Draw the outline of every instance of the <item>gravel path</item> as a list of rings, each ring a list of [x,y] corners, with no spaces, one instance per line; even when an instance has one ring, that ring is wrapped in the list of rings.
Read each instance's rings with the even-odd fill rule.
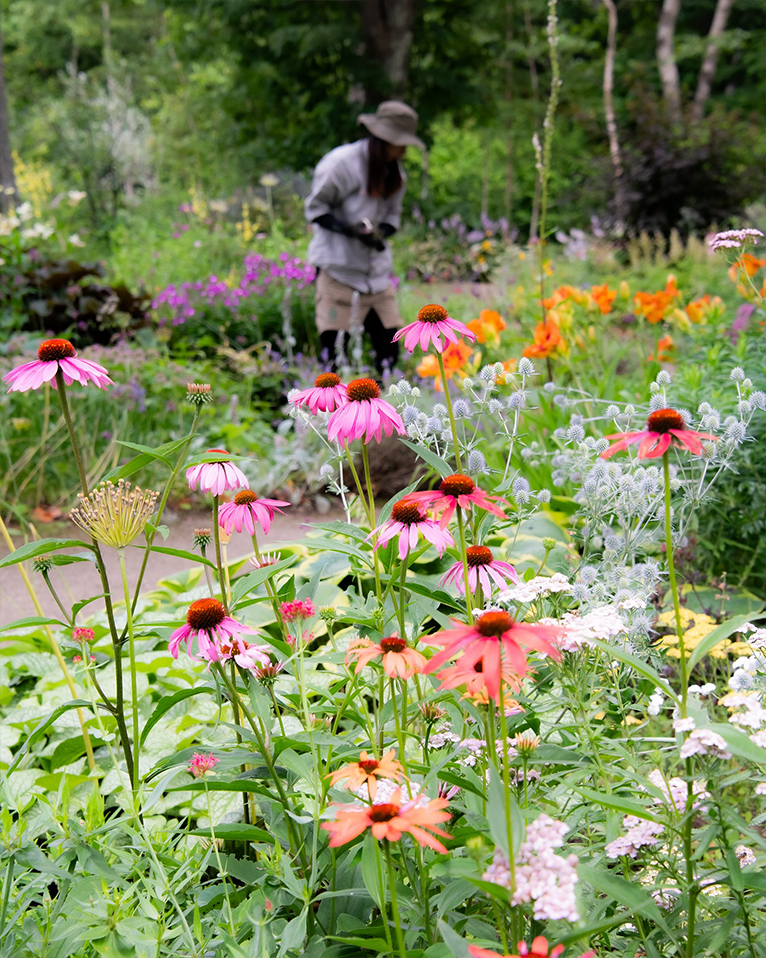
[[[92,562],[79,562],[57,567],[51,571],[51,579],[65,607],[69,608],[73,602],[101,594],[100,580]],[[0,569],[0,627],[19,619],[37,614],[17,566]],[[259,536],[259,544],[264,552],[278,542],[292,541],[303,538],[313,523],[342,517],[342,513],[320,516],[314,511],[289,509],[284,516],[276,515],[268,537]],[[163,520],[169,529],[168,540],[163,543],[158,536],[158,545],[191,551],[193,530],[211,525],[210,513],[180,511],[176,512],[166,509]],[[147,566],[143,589],[147,590],[162,578],[189,568],[189,562],[182,558],[152,553]],[[45,615],[62,616],[41,576],[32,570],[31,563],[26,563],[27,570]],[[37,529],[40,537],[83,538],[72,522],[57,522]],[[116,550],[102,547],[112,589],[121,596],[121,581]],[[227,549],[232,559],[253,553],[249,536],[234,533]],[[136,580],[144,552],[136,548],[127,548],[126,563],[131,586]],[[5,543],[0,540],[0,559],[9,553]],[[22,545],[24,540],[19,535],[13,537],[15,547]],[[87,617],[87,606],[82,615]]]

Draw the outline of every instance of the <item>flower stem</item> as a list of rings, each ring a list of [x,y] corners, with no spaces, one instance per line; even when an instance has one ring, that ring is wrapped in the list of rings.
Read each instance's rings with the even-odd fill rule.
[[[675,573],[672,537],[671,508],[671,497],[669,463],[669,451],[665,451],[663,458],[665,525],[666,552],[668,567],[668,572],[674,608],[676,630],[679,643],[681,679],[682,688],[681,709],[681,716],[686,718],[687,710],[687,694],[688,678],[686,654],[681,616],[677,581]]]
[[[378,840],[373,838],[373,845],[375,852],[378,882],[381,892],[381,898],[379,903],[384,930],[385,935],[389,950],[393,952],[393,947],[386,904],[386,894],[381,863],[380,849]]]
[[[461,458],[455,418],[447,379],[442,355],[440,351],[437,351],[437,357],[439,365],[441,378],[444,388],[445,401],[448,411],[454,446],[457,471],[462,472]]]
[[[505,812],[509,857],[509,866],[511,878],[511,891],[515,891],[515,856],[512,827],[511,804],[511,795],[509,769],[508,740],[507,720],[505,712],[504,695],[504,689],[501,681],[499,697],[500,728],[503,741],[502,775],[505,804]]]
[[[133,739],[133,764],[132,781],[134,792],[134,799],[136,799],[140,776],[139,761],[140,742],[137,681],[134,629],[130,592],[128,582],[124,548],[119,548],[118,554],[124,594],[127,619],[131,680]]]
[[[398,902],[396,890],[396,878],[388,839],[384,839],[384,849],[387,865],[391,897],[391,903],[397,937],[400,958],[407,958],[407,952],[402,931],[398,907]]]
[[[236,936],[227,880],[226,879],[226,873],[223,867],[214,828],[211,800],[206,778],[204,778],[205,791],[207,802],[209,821],[214,851],[218,867],[223,883],[225,896],[229,918],[229,926],[232,937]]]
[[[469,622],[472,620],[472,595],[470,587],[464,524],[461,507],[458,505],[456,509],[457,518],[464,580],[465,596],[466,605]]]
[[[225,582],[222,563],[222,557],[220,539],[219,516],[219,495],[213,495],[213,528],[217,568],[219,583],[219,588],[224,605],[226,605]]]

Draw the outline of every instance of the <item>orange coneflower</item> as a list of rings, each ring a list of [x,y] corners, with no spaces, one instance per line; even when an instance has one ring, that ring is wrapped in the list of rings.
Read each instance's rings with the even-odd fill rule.
[[[378,656],[382,656],[382,664],[385,672],[391,678],[399,677],[403,679],[408,679],[416,672],[420,671],[427,661],[423,655],[410,647],[404,639],[395,634],[388,637],[383,638],[377,644],[366,638],[359,637],[351,641],[346,656],[346,664],[353,658],[357,659],[356,673],[360,672],[362,668]]]
[[[401,764],[394,758],[396,750],[390,749],[379,761],[365,751],[360,752],[359,761],[344,766],[332,773],[330,784],[334,785],[344,779],[348,779],[345,788],[350,791],[355,791],[367,784],[368,794],[373,802],[377,792],[377,777],[397,781],[401,778],[403,773]]]
[[[405,804],[401,804],[401,791],[397,788],[389,802],[367,806],[339,807],[335,821],[323,823],[322,828],[331,833],[330,847],[339,847],[353,840],[369,828],[377,840],[399,841],[404,832],[408,832],[421,845],[425,845],[443,854],[447,853],[446,847],[429,833],[429,831],[446,838],[450,836],[438,827],[438,823],[449,820],[450,814],[444,810],[449,802],[442,798],[433,799],[422,805],[416,804],[423,799],[415,799]]]

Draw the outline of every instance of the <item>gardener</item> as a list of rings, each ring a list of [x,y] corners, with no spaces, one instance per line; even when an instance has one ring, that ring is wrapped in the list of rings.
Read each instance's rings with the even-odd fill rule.
[[[316,318],[322,354],[331,361],[345,351],[353,324],[363,327],[369,335],[379,373],[395,366],[400,348],[391,339],[402,323],[391,282],[392,254],[386,241],[399,227],[406,177],[400,162],[408,145],[425,146],[416,135],[417,113],[401,101],[384,101],[374,114],[362,114],[358,119],[369,131],[369,137],[336,148],[322,158],[315,169],[311,193],[305,203],[306,218],[316,226],[308,251],[309,261],[318,268],[316,287]]]

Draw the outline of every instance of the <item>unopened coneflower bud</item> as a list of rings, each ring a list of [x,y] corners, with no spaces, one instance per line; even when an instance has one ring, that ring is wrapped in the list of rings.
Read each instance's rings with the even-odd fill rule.
[[[552,551],[556,546],[556,540],[552,537],[543,537],[542,542],[543,548],[548,552]]]
[[[276,662],[254,668],[252,673],[258,681],[265,685],[272,685],[276,680],[282,671],[284,667],[282,662]]]
[[[193,538],[193,546],[202,550],[206,549],[212,541],[212,530],[209,528],[200,528],[194,530],[192,540]]]
[[[187,394],[186,398],[189,403],[200,406],[204,404],[212,401],[211,388],[210,384],[191,383],[187,383]]]
[[[260,559],[254,555],[249,558],[249,562],[254,568],[259,569],[274,565],[281,559],[278,553],[262,553]]]
[[[529,729],[517,734],[513,740],[513,744],[518,751],[520,756],[528,758],[540,745],[540,737]]]
[[[324,606],[319,608],[319,615],[322,620],[329,623],[333,623],[339,618],[339,614],[333,606]]]
[[[37,556],[33,561],[33,568],[35,572],[45,575],[50,571],[54,564],[53,558],[49,555]]]
[[[92,492],[88,497],[80,495],[80,505],[70,513],[70,518],[82,529],[102,544],[118,548],[126,547],[143,532],[145,524],[153,514],[158,493],[149,490],[131,489],[130,483],[120,480],[116,486],[108,482]]]
[[[433,703],[427,702],[420,704],[418,707],[425,720],[430,724],[436,723],[446,716],[446,710]]]

